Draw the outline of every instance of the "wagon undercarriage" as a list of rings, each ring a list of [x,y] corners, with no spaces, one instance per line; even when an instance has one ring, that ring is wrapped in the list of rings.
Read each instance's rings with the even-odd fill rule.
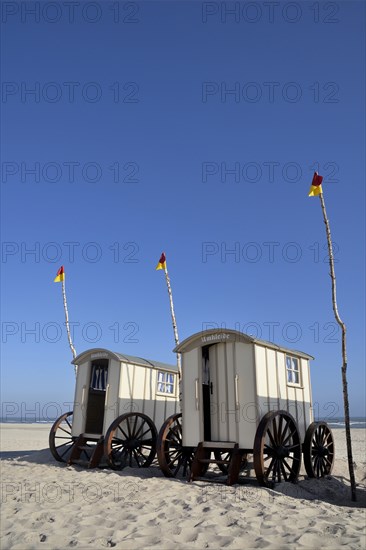
[[[56,421],[51,429],[49,441],[52,454],[57,461],[93,468],[98,466],[121,470],[125,467],[145,468],[151,465],[156,455],[161,470],[166,477],[179,477],[191,481],[203,478],[212,467],[217,467],[229,486],[238,482],[240,474],[248,468],[248,455],[253,455],[253,464],[256,477],[260,485],[270,487],[282,481],[296,482],[300,473],[302,453],[308,477],[323,477],[331,473],[334,461],[334,441],[331,431],[325,422],[314,422],[308,427],[303,445],[301,444],[298,429],[292,416],[287,411],[274,411],[266,414],[259,423],[252,449],[243,449],[235,442],[202,441],[195,447],[187,447],[183,446],[181,414],[174,414],[165,421],[158,435],[155,425],[149,417],[140,413],[128,413],[119,417],[112,423],[105,436],[96,434],[81,434],[77,437],[72,437],[72,412],[64,414]]]

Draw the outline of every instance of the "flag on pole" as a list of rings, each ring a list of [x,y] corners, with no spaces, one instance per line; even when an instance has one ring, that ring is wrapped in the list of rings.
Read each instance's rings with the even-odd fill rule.
[[[323,193],[322,188],[322,186],[323,176],[318,175],[318,173],[314,171],[314,174],[310,190],[308,196],[317,196]]]
[[[65,280],[65,275],[64,268],[65,267],[61,266],[57,273],[56,278],[55,276],[54,282],[61,282]]]
[[[161,256],[157,265],[156,270],[164,269],[165,271],[166,267],[166,257],[164,251],[161,255]]]

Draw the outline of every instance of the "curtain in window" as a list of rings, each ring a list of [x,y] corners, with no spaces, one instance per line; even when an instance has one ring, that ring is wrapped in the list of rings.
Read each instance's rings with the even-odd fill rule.
[[[106,367],[102,367],[94,364],[93,368],[91,382],[91,388],[97,390],[106,390],[108,372]]]

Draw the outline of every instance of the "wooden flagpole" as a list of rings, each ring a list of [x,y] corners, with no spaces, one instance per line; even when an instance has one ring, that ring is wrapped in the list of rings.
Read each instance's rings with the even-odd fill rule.
[[[55,282],[62,282],[62,289],[63,301],[65,316],[65,322],[68,340],[74,360],[77,354],[74,346],[72,340],[69,321],[68,307],[67,304],[65,284],[65,274],[62,266],[61,266],[54,281]],[[75,376],[77,375],[77,365],[74,366]]]
[[[173,301],[171,286],[166,261],[164,269],[169,298],[173,329],[174,333],[175,342],[176,346],[179,345],[179,339],[176,320]],[[181,380],[181,354],[177,352],[177,363],[179,380]]]
[[[172,292],[165,254],[164,252],[163,252],[156,268],[158,270],[162,269],[164,270],[167,287],[169,298],[171,315],[174,335],[175,343],[177,347],[179,344],[179,338],[176,320],[173,299]],[[179,398],[180,406],[181,408],[182,399],[181,380],[182,380],[181,357],[181,353],[176,353],[177,361],[178,374],[179,386]]]
[[[342,331],[342,378],[346,435],[348,462],[351,486],[351,497],[353,502],[357,500],[353,461],[350,424],[349,408],[348,389],[347,379],[346,375],[347,367],[346,334],[346,326],[339,314],[337,302],[336,287],[336,280],[334,264],[333,248],[329,221],[327,214],[323,194],[321,191],[319,195],[326,231],[329,257],[330,275],[332,283],[332,298],[333,310],[335,318]]]

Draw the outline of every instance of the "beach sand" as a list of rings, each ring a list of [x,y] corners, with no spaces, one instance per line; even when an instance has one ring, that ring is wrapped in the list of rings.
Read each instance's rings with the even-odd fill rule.
[[[255,548],[287,549],[310,548],[341,548],[364,549],[366,545],[366,456],[366,429],[352,429],[355,474],[358,485],[358,503],[351,503],[345,437],[345,430],[335,430],[336,460],[332,476],[322,480],[307,479],[303,470],[297,484],[281,483],[272,490],[259,487],[254,477],[246,478],[238,485],[231,487],[217,483],[197,481],[189,484],[185,481],[164,478],[157,466],[139,470],[127,468],[120,472],[103,469],[88,470],[56,462],[48,450],[49,424],[1,424],[2,474],[2,502],[1,549],[32,549],[97,548],[138,549],[158,547],[168,549],[228,548],[232,549]]]

